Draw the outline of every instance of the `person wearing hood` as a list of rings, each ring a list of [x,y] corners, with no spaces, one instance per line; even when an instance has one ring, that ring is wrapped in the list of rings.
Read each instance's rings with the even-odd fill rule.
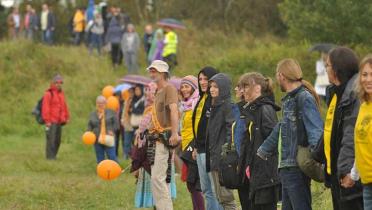
[[[61,75],[57,74],[53,79],[49,89],[45,93],[43,97],[42,104],[42,117],[45,122],[46,130],[46,159],[56,159],[57,154],[60,146],[61,140],[62,126],[69,122],[69,113],[67,105],[65,100],[65,96],[62,87],[63,83],[63,79]]]
[[[329,80],[332,85],[327,88],[327,99],[328,109],[326,117],[326,123],[324,129],[324,152],[326,159],[326,186],[330,186],[332,195],[332,202],[335,210],[363,209],[362,185],[359,181],[355,182],[351,180],[350,174],[354,161],[354,137],[355,125],[357,118],[360,105],[360,101],[355,90],[354,85],[358,76],[359,66],[358,57],[351,49],[344,47],[339,47],[330,51],[326,66]]]
[[[194,76],[190,75],[184,77],[181,81],[180,93],[181,97],[181,111],[182,115],[181,120],[181,137],[182,139],[181,144],[182,154],[181,159],[183,160],[181,180],[187,183],[187,188],[190,192],[194,210],[204,210],[204,200],[201,191],[198,170],[196,161],[192,159],[192,152],[194,148],[194,143],[193,141],[194,137],[192,131],[192,113],[199,98],[198,83],[198,79]]]
[[[312,210],[311,193],[311,187],[310,189],[311,180],[300,168],[297,161],[297,154],[298,146],[308,147],[311,151],[315,150],[323,133],[323,123],[320,112],[320,100],[314,89],[310,83],[302,79],[302,71],[300,65],[296,60],[288,58],[280,61],[277,66],[276,73],[276,79],[282,91],[286,93],[282,100],[283,107],[282,112],[283,118],[275,126],[269,136],[265,139],[263,143],[257,150],[257,155],[263,159],[269,161],[272,156],[278,153],[278,160],[279,174],[282,185],[282,209],[285,210],[299,209],[304,210]]]
[[[269,135],[277,123],[277,117],[276,112],[280,110],[280,107],[276,105],[272,99],[273,91],[272,80],[263,76],[262,74],[255,72],[244,74],[240,79],[239,83],[244,97],[244,104],[241,103],[239,107],[241,114],[239,118],[244,120],[247,127],[244,133],[244,137],[242,140],[239,155],[239,171],[242,178],[242,187],[238,189],[239,196],[242,210],[258,209],[263,210],[276,210],[276,205],[279,195],[279,187],[280,183],[277,171],[278,153],[273,154],[266,162],[254,154],[258,148]]]
[[[206,141],[207,171],[212,179],[213,188],[220,205],[226,210],[234,210],[237,208],[235,202],[233,192],[232,190],[226,188],[220,184],[219,175],[219,168],[222,150],[222,146],[226,143],[231,142],[232,136],[232,125],[235,120],[232,111],[233,104],[231,100],[231,79],[226,74],[218,73],[212,77],[209,81],[211,101],[211,107],[210,116],[208,120],[208,125],[206,133]]]
[[[212,67],[207,66],[200,71],[198,75],[198,81],[199,99],[194,109],[192,117],[192,125],[194,140],[195,147],[193,151],[193,159],[196,159],[197,163],[200,181],[202,191],[205,197],[206,201],[206,210],[215,210],[222,209],[217,200],[213,192],[212,187],[212,183],[210,178],[207,172],[206,149],[206,130],[210,111],[211,103],[211,98],[209,94],[208,84],[208,80],[218,73],[216,69]]]

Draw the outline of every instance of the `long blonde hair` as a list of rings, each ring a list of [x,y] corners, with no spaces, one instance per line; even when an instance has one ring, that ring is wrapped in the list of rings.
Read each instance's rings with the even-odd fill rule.
[[[372,54],[367,54],[362,60],[359,67],[359,79],[357,84],[356,87],[357,92],[362,103],[363,102],[370,102],[372,99],[362,86],[361,83],[362,73],[363,69],[366,65],[370,65],[371,68],[372,66]]]
[[[302,70],[299,64],[295,59],[288,58],[280,61],[277,66],[277,72],[282,74],[289,82],[301,82],[304,86],[313,96],[316,102],[319,112],[320,110],[320,101],[319,97],[316,93],[314,87],[307,81],[302,78],[303,75]]]

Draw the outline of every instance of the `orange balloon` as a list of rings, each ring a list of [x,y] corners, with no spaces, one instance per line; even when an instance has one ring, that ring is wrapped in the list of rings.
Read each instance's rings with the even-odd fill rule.
[[[110,96],[107,100],[106,108],[107,106],[107,108],[112,110],[114,111],[118,111],[119,109],[119,99],[118,101],[117,97],[113,96]]]
[[[83,143],[87,145],[91,145],[95,143],[96,139],[96,135],[92,132],[88,131],[84,133],[82,137]]]
[[[111,96],[115,95],[114,94],[114,87],[109,85],[109,86],[104,87],[102,91],[102,95],[107,99]]]
[[[122,94],[122,99],[125,101],[127,101],[129,97],[129,90],[124,90],[123,92],[122,90],[121,96]]]
[[[122,170],[119,164],[116,162],[112,160],[102,160],[97,166],[97,173],[99,177],[105,180],[112,180],[117,178],[121,174],[121,170]]]

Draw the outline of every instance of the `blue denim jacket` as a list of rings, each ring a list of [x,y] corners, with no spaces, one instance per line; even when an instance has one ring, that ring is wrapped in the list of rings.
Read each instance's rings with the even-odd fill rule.
[[[239,156],[240,156],[240,151],[242,139],[243,139],[246,131],[246,123],[245,119],[241,117],[241,115],[238,103],[233,105],[232,110],[235,120],[233,127],[233,137],[235,148]]]
[[[322,119],[314,98],[311,93],[306,90],[304,86],[301,86],[288,93],[282,100],[283,109],[282,113],[283,117],[281,121],[276,125],[271,133],[259,148],[257,154],[261,157],[265,158],[271,155],[276,150],[278,150],[279,133],[281,132],[281,156],[279,168],[297,166],[296,155],[297,157],[297,145],[303,145],[303,143],[299,143],[297,136],[296,109],[298,107],[299,118],[302,119],[307,138],[306,144],[311,148],[316,146],[323,132],[323,121]],[[296,96],[298,105],[296,105]]]

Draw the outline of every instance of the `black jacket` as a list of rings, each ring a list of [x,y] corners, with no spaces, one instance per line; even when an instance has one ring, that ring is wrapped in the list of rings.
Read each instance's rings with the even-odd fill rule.
[[[360,102],[356,93],[354,90],[354,84],[358,76],[357,73],[348,81],[336,106],[335,116],[332,128],[331,147],[331,170],[332,174],[330,177],[326,172],[326,184],[337,185],[340,187],[340,195],[342,200],[350,200],[362,196],[362,188],[360,182],[356,182],[355,186],[347,189],[340,186],[339,180],[349,173],[353,167],[354,159],[354,129],[360,105]],[[327,89],[328,99],[332,99],[333,95],[336,94],[337,87],[331,86]]]
[[[276,112],[280,110],[280,106],[279,108],[269,96],[261,96],[251,103],[249,104],[244,104],[239,107],[241,111],[241,119],[244,118],[247,125],[247,132],[245,132],[245,137],[243,138],[240,151],[241,155],[239,159],[239,170],[241,174],[243,184],[249,184],[250,193],[250,197],[252,197],[258,189],[259,190],[275,186],[280,184],[277,171],[278,161],[278,152],[274,153],[268,160],[263,160],[256,155],[256,151],[269,135],[277,123],[278,119],[277,118]],[[250,177],[249,181],[247,180],[246,169],[249,165],[250,171]],[[266,198],[254,198],[261,200]]]
[[[217,83],[219,91],[219,96],[216,98],[211,107],[210,118],[209,116],[207,131],[207,139],[206,146],[208,149],[206,154],[207,164],[207,171],[218,171],[220,160],[221,159],[222,145],[228,142],[231,142],[232,134],[232,125],[235,120],[232,112],[232,108],[233,104],[231,100],[231,96],[230,92],[231,88],[231,80],[225,74],[219,73],[212,77],[209,81],[213,81]]]
[[[198,153],[205,153],[206,151],[206,132],[209,114],[211,103],[211,98],[209,95],[208,97],[209,91],[202,93],[200,85],[198,81],[199,91],[200,89],[199,93],[200,97],[194,109],[192,117],[192,125],[193,133],[195,140],[195,148],[197,149]],[[200,102],[205,93],[207,96],[206,100],[202,109],[202,113],[198,124],[198,131],[196,135],[195,128],[196,111],[199,106]],[[198,77],[202,72],[209,79],[213,77],[214,75],[218,73],[217,70],[212,67],[205,67],[199,72]]]

